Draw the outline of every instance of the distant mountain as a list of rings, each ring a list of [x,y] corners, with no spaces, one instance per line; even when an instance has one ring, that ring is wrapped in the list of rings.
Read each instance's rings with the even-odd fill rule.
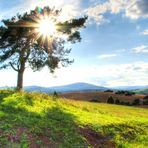
[[[110,89],[123,90],[133,90],[144,89],[148,89],[148,85],[144,86],[125,86],[113,87]]]
[[[103,91],[108,89],[108,88],[100,86],[92,85],[94,84],[82,83],[73,83],[75,84],[71,84],[62,86],[48,87],[32,86],[28,86],[24,88],[26,91],[35,91],[46,92],[51,93],[55,91],[60,92],[68,92],[83,91]]]
[[[24,87],[24,90],[29,91],[36,91],[48,93],[53,93],[54,91],[61,92],[73,92],[80,91],[78,92],[93,91],[101,91],[110,90],[108,89],[113,90],[124,90],[133,91],[137,93],[146,94],[148,94],[148,85],[144,86],[124,86],[114,87],[106,88],[108,87],[99,86],[87,83],[73,83],[75,84],[71,84],[62,86],[49,87],[33,86],[28,86]],[[11,88],[13,87],[9,87],[5,86],[7,87],[0,87],[0,89],[6,89]]]

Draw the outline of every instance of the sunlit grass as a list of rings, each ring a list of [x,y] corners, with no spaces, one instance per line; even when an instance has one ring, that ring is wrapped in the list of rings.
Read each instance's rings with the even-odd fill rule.
[[[88,126],[98,132],[102,133],[103,135],[110,136],[112,140],[116,143],[117,147],[132,147],[141,148],[147,147],[148,143],[148,110],[146,109],[115,105],[111,105],[100,103],[101,104],[95,103],[67,100],[59,98],[56,99],[51,96],[45,94],[35,93],[18,93],[11,91],[0,91],[0,137],[0,146],[7,145],[8,141],[5,135],[13,130],[16,131],[20,127],[24,127],[28,129],[31,133],[36,135],[36,138],[42,135],[46,135],[55,146],[66,147],[84,147],[85,139],[78,133],[78,127]],[[12,144],[17,144],[16,142]]]

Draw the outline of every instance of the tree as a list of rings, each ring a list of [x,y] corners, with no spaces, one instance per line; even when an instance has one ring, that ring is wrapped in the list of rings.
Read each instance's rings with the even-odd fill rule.
[[[55,90],[53,93],[53,99],[57,99],[58,98],[58,94]]]
[[[143,105],[148,105],[148,95],[144,97],[143,100]]]
[[[39,8],[39,7],[34,10],[27,13],[27,12],[22,15],[18,15],[11,18],[12,19],[3,20],[4,25],[0,27],[0,69],[4,68],[8,68],[10,67],[18,73],[17,82],[17,90],[21,90],[23,86],[23,75],[26,67],[30,66],[32,70],[36,71],[41,69],[46,66],[49,68],[51,73],[53,73],[55,69],[61,66],[66,66],[74,62],[68,58],[68,54],[70,53],[71,49],[67,49],[65,45],[69,42],[72,43],[80,42],[81,38],[79,28],[85,27],[85,23],[88,18],[85,16],[81,18],[68,20],[63,22],[59,20],[61,10],[50,9],[49,7]]]
[[[116,99],[115,102],[115,104],[120,104],[120,100],[118,99]]]
[[[112,104],[114,104],[114,100],[112,96],[109,96],[107,102],[107,103]]]
[[[140,105],[140,99],[135,99],[134,101],[133,99],[132,105]]]

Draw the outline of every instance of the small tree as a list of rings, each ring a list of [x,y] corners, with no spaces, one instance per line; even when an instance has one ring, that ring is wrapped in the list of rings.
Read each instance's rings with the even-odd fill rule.
[[[140,99],[135,99],[132,104],[133,105],[140,105]]]
[[[148,95],[144,97],[143,100],[143,105],[148,105]]]
[[[53,93],[53,97],[54,99],[58,98],[58,94],[55,90]]]
[[[42,8],[37,8],[29,13],[25,13],[24,15],[18,15],[11,18],[7,20],[3,20],[4,26],[0,26],[0,69],[10,67],[18,73],[17,84],[17,90],[21,90],[23,86],[23,77],[25,69],[29,66],[35,71],[40,70],[46,66],[51,70],[49,71],[53,73],[55,69],[60,66],[58,65],[65,66],[74,62],[67,57],[71,50],[69,49],[65,49],[65,44],[69,42],[73,43],[80,42],[81,40],[79,29],[83,27],[87,18],[87,17],[76,19],[72,19],[68,21],[62,22],[59,21],[60,11],[58,10],[51,9],[47,7]]]
[[[112,104],[114,104],[114,100],[112,96],[109,96],[107,102],[107,103]]]
[[[119,99],[116,99],[115,102],[115,104],[120,104],[120,103]]]

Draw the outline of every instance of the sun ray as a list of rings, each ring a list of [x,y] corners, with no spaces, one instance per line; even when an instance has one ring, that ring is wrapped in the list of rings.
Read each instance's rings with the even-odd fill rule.
[[[32,21],[21,21],[17,22],[17,20],[15,24],[14,23],[10,23],[7,25],[11,27],[26,28],[31,28],[28,31],[26,36],[28,37],[34,35],[34,41],[39,41],[41,44],[42,47],[45,42],[49,47],[50,48],[52,48],[51,42],[53,41],[52,38],[56,38],[57,36],[61,36],[57,33],[59,32],[57,23],[55,17],[50,15],[51,14],[47,14],[46,11],[44,13],[32,16],[30,14],[30,20]]]

